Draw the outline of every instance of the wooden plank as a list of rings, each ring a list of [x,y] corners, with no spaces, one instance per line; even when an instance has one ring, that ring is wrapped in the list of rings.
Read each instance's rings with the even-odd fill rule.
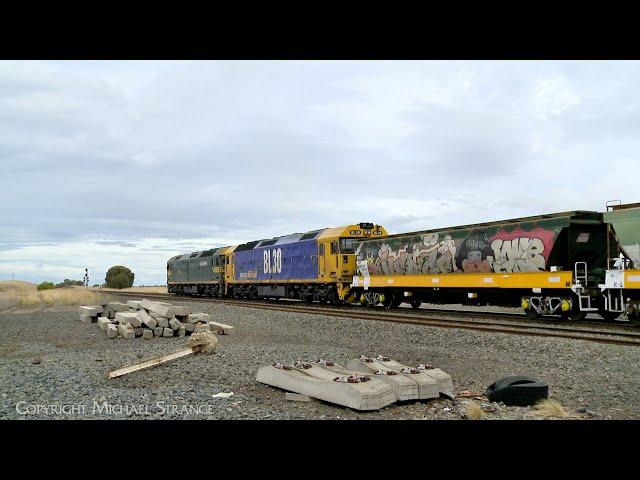
[[[179,358],[193,354],[198,350],[198,347],[190,347],[178,351],[163,355],[137,363],[125,366],[110,372],[108,375],[109,380],[132,372],[152,367]]]

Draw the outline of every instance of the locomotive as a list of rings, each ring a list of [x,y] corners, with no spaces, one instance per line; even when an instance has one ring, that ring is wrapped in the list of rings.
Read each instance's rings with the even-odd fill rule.
[[[350,284],[356,272],[355,251],[359,240],[370,238],[380,238],[388,235],[384,227],[371,223],[363,222],[340,227],[322,229],[256,241],[172,257],[167,263],[167,281],[169,293],[204,295],[254,299],[261,298],[287,298],[303,300],[309,302],[317,301],[338,304],[349,296]]]
[[[423,302],[446,304],[459,303],[482,305],[520,306],[529,317],[552,315],[569,320],[581,320],[589,313],[596,313],[610,321],[624,315],[638,323],[640,306],[640,203],[607,205],[607,212],[571,211],[499,221],[391,235],[380,225],[362,223],[261,240],[173,257],[167,262],[167,280],[169,293],[221,296],[240,298],[293,298],[308,302],[353,303],[394,308],[405,302],[418,309]]]

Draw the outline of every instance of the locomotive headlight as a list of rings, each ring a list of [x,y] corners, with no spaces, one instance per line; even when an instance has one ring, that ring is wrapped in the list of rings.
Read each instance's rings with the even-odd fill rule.
[[[571,306],[569,301],[565,300],[563,300],[561,304],[561,310],[564,312],[566,312],[570,310]]]

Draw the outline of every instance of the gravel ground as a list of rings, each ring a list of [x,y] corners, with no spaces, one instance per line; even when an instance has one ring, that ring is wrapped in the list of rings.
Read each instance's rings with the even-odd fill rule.
[[[182,348],[186,338],[107,339],[95,324],[80,324],[75,307],[44,308],[0,313],[0,419],[44,418],[106,418],[121,419],[170,418],[193,419],[462,419],[467,399],[441,399],[392,405],[376,412],[359,412],[315,400],[308,402],[286,401],[284,391],[255,382],[258,366],[278,361],[313,360],[321,357],[342,363],[361,354],[373,355],[382,353],[409,365],[429,362],[452,375],[455,391],[483,392],[495,379],[512,374],[525,374],[548,381],[550,388],[550,397],[559,401],[572,418],[609,419],[638,419],[640,391],[640,349],[632,346],[620,346],[569,340],[433,328],[263,310],[215,304],[175,301],[197,311],[209,313],[213,319],[236,326],[235,336],[219,336],[220,343],[215,353],[208,356],[196,355],[111,380],[106,378],[108,372],[123,365]],[[483,419],[534,419],[531,409],[492,404],[485,400],[478,400],[484,407]],[[229,398],[213,398],[219,392],[234,392]]]

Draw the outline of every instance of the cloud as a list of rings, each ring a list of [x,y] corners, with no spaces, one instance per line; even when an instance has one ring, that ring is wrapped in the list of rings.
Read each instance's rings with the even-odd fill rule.
[[[101,271],[113,264],[136,265],[138,278],[147,283],[162,283],[166,259],[176,253],[360,221],[383,223],[393,233],[574,209],[601,209],[608,198],[637,201],[635,179],[639,157],[640,94],[634,86],[640,78],[638,62],[350,62],[312,62],[222,61],[218,62],[0,62],[0,257],[0,278],[10,278],[12,272],[36,280],[81,277],[85,266]]]

